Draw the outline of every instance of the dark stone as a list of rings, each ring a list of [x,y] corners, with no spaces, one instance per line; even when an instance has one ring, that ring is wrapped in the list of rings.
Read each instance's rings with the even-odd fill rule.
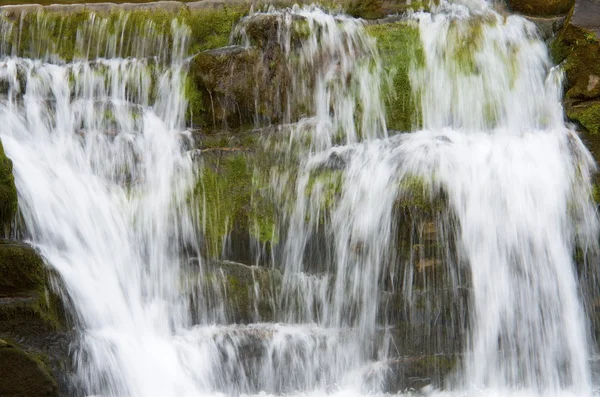
[[[52,280],[58,282],[57,278],[46,268],[42,259],[32,247],[24,243],[15,241],[0,240],[0,338],[17,341],[28,352],[44,362],[46,374],[51,374],[55,387],[57,383],[61,395],[70,395],[70,386],[69,375],[73,370],[69,352],[70,341],[74,339],[72,333],[67,330],[67,321],[61,299],[54,291]],[[1,361],[17,354],[14,346],[3,355],[0,351],[0,377],[4,374]],[[56,394],[19,394],[14,390],[14,394],[4,394],[0,392],[0,396],[43,396]],[[24,368],[30,368],[26,366],[27,361],[23,355],[16,357],[24,362]],[[0,380],[0,390],[4,382]]]
[[[0,339],[0,396],[5,397],[53,397],[58,396],[58,388],[56,382],[49,373],[48,367],[40,356],[27,352],[22,348],[16,345]]]

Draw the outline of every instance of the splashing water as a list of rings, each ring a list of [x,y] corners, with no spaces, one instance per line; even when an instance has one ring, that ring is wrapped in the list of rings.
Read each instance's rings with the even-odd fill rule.
[[[234,35],[249,41],[246,30],[253,18],[274,17],[278,22],[277,41],[293,74],[284,120],[292,134],[277,150],[286,151],[285,166],[298,168],[294,174],[273,173],[273,194],[292,209],[281,225],[286,230],[280,255],[275,258],[282,271],[282,288],[276,303],[278,324],[231,325],[219,301],[213,304],[203,292],[192,300],[189,256],[198,256],[198,234],[188,195],[195,182],[194,165],[185,151],[192,143],[184,122],[186,104],[183,91],[189,30],[173,21],[169,40],[149,25],[129,39],[118,38],[128,19],[119,19],[117,29],[107,29],[107,21],[95,15],[79,31],[75,60],[65,63],[41,35],[22,58],[12,25],[0,24],[0,80],[8,85],[7,97],[0,99],[1,139],[13,162],[20,206],[30,238],[61,277],[82,333],[77,357],[78,381],[86,395],[146,397],[232,395],[257,393],[348,396],[384,393],[393,361],[407,354],[390,334],[403,321],[433,324],[440,315],[456,333],[447,337],[467,340],[461,366],[447,380],[442,395],[591,395],[589,338],[574,257],[577,248],[587,252],[587,269],[593,269],[598,231],[597,215],[591,201],[590,175],[595,169],[593,160],[577,136],[564,126],[560,101],[560,72],[551,68],[547,52],[531,24],[520,17],[502,17],[478,0],[439,4],[432,12],[411,15],[419,30],[426,62],[411,69],[411,82],[420,107],[423,131],[388,137],[380,89],[382,68],[373,43],[357,20],[331,16],[314,7],[258,13],[240,22]],[[435,258],[412,254],[426,224],[439,228]],[[437,294],[423,310],[419,294],[444,291],[442,304],[468,305],[468,312],[441,313]],[[401,294],[409,317],[385,311],[385,295],[390,291]],[[444,276],[417,288],[415,280],[432,267]],[[41,16],[36,26],[42,32],[48,23]],[[293,185],[290,195],[281,193],[285,184]],[[405,230],[419,230],[405,239]],[[204,312],[199,321],[190,313]],[[407,256],[402,243],[412,246]],[[300,106],[306,114],[293,113]]]

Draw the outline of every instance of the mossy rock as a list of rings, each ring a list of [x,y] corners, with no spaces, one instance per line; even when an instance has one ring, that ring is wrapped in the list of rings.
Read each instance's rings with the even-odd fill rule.
[[[395,23],[366,25],[366,32],[377,40],[377,47],[381,56],[384,70],[389,78],[384,86],[383,94],[385,101],[388,128],[400,131],[411,131],[417,129],[420,124],[419,116],[417,111],[418,107],[410,82],[410,72],[412,67],[421,67],[425,61],[420,39],[418,26],[414,23],[404,21]]]
[[[282,119],[286,86],[289,86],[284,58],[278,45],[265,52],[252,48],[233,46],[200,53],[192,61],[190,67],[191,90],[190,105],[195,114],[192,120],[195,125],[214,130],[230,130],[249,125],[267,125],[278,122]]]
[[[44,362],[41,355],[29,353],[17,345],[0,339],[0,396],[13,397],[51,397],[58,396],[58,388],[56,382],[49,373],[47,366]]]
[[[513,12],[521,13],[526,15],[537,16],[554,16],[568,13],[575,4],[575,0],[507,0],[508,5]]]
[[[568,109],[568,117],[572,120],[579,122],[589,134],[593,135],[600,140],[600,101],[589,101],[591,102],[586,102],[573,106]]]
[[[209,258],[232,259],[249,263],[254,256],[251,251],[252,242],[269,246],[278,243],[277,215],[275,205],[265,193],[265,189],[260,185],[263,181],[255,177],[254,167],[256,162],[263,157],[254,153],[249,152],[246,146],[230,148],[209,148],[200,152],[201,161],[198,180],[192,197],[198,208],[203,224],[204,243],[203,247],[204,255]],[[227,134],[220,139],[227,139]],[[224,247],[225,241],[229,245]]]
[[[257,266],[250,266],[230,261],[213,261],[208,268],[208,278],[212,281],[221,286],[225,301],[225,307],[229,320],[235,323],[268,322],[274,320],[274,302],[281,280],[281,276],[277,271]]]
[[[6,231],[10,226],[10,224],[18,209],[17,193],[14,181],[12,161],[6,156],[1,141],[0,143],[0,223],[5,230]]]
[[[345,13],[354,17],[369,20],[379,19],[389,15],[401,14],[409,10],[423,10],[428,11],[431,6],[440,2],[437,0],[423,0],[425,1],[416,0],[349,0],[343,7]]]
[[[12,335],[19,335],[43,333],[49,330],[59,329],[65,325],[64,311],[59,297],[53,293],[49,281],[49,273],[39,255],[33,248],[26,244],[14,241],[0,240],[0,333],[8,333]]]
[[[16,241],[0,240],[0,296],[9,296],[21,293],[38,290],[44,287],[46,280],[46,275],[43,261],[37,252],[32,247]]]
[[[575,102],[584,100],[588,100],[600,97],[600,42],[593,32],[575,26],[570,22],[572,18],[568,18],[566,24],[551,45],[552,55],[556,63],[562,63],[566,74],[565,91],[565,97],[568,102]]]

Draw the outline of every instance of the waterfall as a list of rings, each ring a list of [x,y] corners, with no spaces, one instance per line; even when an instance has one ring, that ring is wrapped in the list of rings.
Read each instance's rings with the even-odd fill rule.
[[[284,214],[277,225],[281,239],[270,260],[280,283],[270,303],[274,321],[235,325],[223,303],[227,295],[201,247],[203,221],[192,193],[199,179],[192,131],[186,129],[186,81],[191,30],[178,17],[161,27],[151,20],[134,24],[127,12],[107,18],[93,13],[76,25],[75,42],[52,42],[44,32],[64,28],[63,22],[41,13],[29,19],[31,43],[21,41],[22,26],[0,18],[0,139],[13,163],[24,233],[62,280],[64,301],[74,315],[78,336],[75,344],[76,384],[85,396],[172,397],[247,395],[360,396],[400,392],[390,380],[410,362],[409,337],[434,349],[454,344],[462,349],[434,352],[460,362],[445,379],[429,378],[439,395],[540,396],[592,395],[591,342],[586,307],[597,259],[598,219],[591,197],[595,162],[577,135],[564,123],[561,102],[561,71],[553,66],[533,24],[518,16],[502,16],[483,0],[464,0],[433,5],[431,12],[409,13],[407,17],[418,31],[424,59],[410,66],[411,93],[419,107],[418,131],[393,134],[386,126],[383,89],[388,82],[374,41],[360,20],[324,12],[315,6],[251,13],[235,26],[231,40],[249,48],[253,43],[253,22],[268,19],[277,27],[274,44],[282,54],[289,80],[280,97],[282,121],[259,141],[272,163],[253,172],[269,182],[265,191]]]

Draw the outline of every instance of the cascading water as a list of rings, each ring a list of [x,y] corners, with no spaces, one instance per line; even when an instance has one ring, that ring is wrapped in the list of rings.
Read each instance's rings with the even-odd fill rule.
[[[184,82],[189,31],[175,19],[164,34],[150,21],[127,37],[127,13],[116,20],[93,15],[79,27],[73,62],[64,62],[55,43],[45,41],[44,30],[60,26],[39,14],[28,49],[12,24],[0,23],[0,78],[8,92],[0,101],[1,138],[7,154],[13,160],[20,205],[29,238],[61,277],[81,333],[76,363],[78,384],[86,395],[147,397],[255,394],[259,392],[308,395],[382,393],[392,364],[406,354],[391,330],[401,321],[428,323],[430,333],[440,317],[458,331],[449,337],[467,339],[462,364],[444,386],[457,394],[591,395],[587,326],[573,258],[576,250],[585,251],[584,260],[593,261],[598,234],[597,217],[591,201],[590,175],[594,170],[593,160],[577,136],[563,124],[560,102],[560,71],[551,68],[546,49],[530,23],[519,17],[501,17],[481,0],[443,3],[430,12],[409,16],[419,31],[425,62],[412,65],[411,81],[424,130],[388,137],[382,98],[381,61],[361,22],[312,7],[253,14],[241,22],[233,34],[250,45],[246,30],[254,18],[275,18],[278,28],[277,40],[291,73],[282,126],[273,140],[266,138],[264,150],[283,154],[280,167],[272,167],[270,195],[290,212],[281,220],[282,240],[272,262],[281,272],[281,288],[274,300],[277,324],[232,325],[222,304],[218,278],[207,274],[198,243],[198,224],[190,193],[196,180],[193,160],[185,151],[192,143],[185,126]],[[420,296],[431,289],[449,291],[441,296],[449,302],[468,302],[468,312],[439,309],[440,301],[423,305]],[[408,316],[383,310],[390,289],[401,294]],[[424,256],[420,241],[431,227],[439,229],[434,258]],[[414,280],[431,268],[446,275],[416,288]],[[427,206],[422,220],[412,209]],[[402,244],[411,245],[408,256]]]

